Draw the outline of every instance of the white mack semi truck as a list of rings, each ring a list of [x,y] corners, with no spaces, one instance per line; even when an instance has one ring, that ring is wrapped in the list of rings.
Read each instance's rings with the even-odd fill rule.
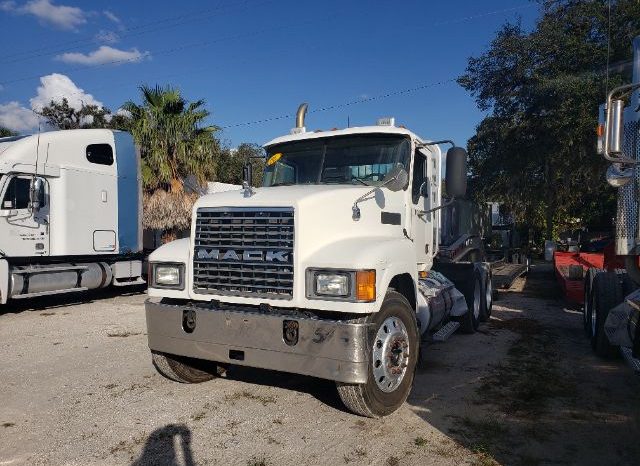
[[[608,95],[606,104],[600,107],[600,124],[598,130],[598,150],[611,164],[607,171],[607,182],[618,189],[615,242],[616,254],[624,257],[625,269],[605,270],[590,269],[585,278],[585,304],[583,310],[585,329],[595,351],[600,356],[611,356],[619,351],[636,371],[640,371],[640,282],[640,267],[638,262],[640,254],[640,55],[640,35],[633,42],[633,65],[632,82],[613,89]]]
[[[203,196],[194,205],[190,238],[177,240],[160,247],[150,257],[150,284],[146,310],[148,336],[153,362],[160,373],[176,381],[193,383],[209,380],[227,365],[234,364],[307,375],[336,381],[339,394],[348,409],[363,416],[376,417],[390,414],[404,403],[410,391],[420,354],[428,342],[445,339],[457,329],[472,334],[491,311],[492,293],[490,269],[469,241],[451,242],[457,252],[438,260],[442,210],[466,191],[466,152],[448,141],[430,142],[386,118],[374,126],[311,132],[304,131],[306,103],[298,109],[296,128],[288,135],[267,142],[263,187],[255,188],[246,182],[242,190]],[[446,188],[449,198],[443,199],[441,169],[444,157],[439,146],[451,143],[446,159]],[[252,178],[247,168],[244,179]]]
[[[111,285],[128,285],[142,282],[141,180],[138,155],[131,135],[124,132],[99,129],[42,132],[36,135],[0,138],[0,304],[6,304],[8,300],[101,288]]]

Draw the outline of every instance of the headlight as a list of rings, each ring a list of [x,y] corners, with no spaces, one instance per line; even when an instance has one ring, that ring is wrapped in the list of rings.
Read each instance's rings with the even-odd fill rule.
[[[376,295],[376,274],[375,270],[343,270],[321,269],[307,269],[306,282],[306,296],[310,299],[337,300],[355,302],[370,302],[375,301]]]
[[[349,276],[345,274],[317,273],[315,276],[315,292],[317,295],[340,296],[348,296],[350,291],[349,280]]]
[[[152,266],[152,276],[151,287],[159,288],[180,289],[180,290],[184,289],[184,264],[153,263]]]

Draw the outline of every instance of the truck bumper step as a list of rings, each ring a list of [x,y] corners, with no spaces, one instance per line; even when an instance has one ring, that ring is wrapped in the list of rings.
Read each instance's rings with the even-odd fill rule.
[[[432,336],[433,341],[442,342],[446,341],[460,326],[460,323],[455,321],[450,321],[441,328],[436,332]]]

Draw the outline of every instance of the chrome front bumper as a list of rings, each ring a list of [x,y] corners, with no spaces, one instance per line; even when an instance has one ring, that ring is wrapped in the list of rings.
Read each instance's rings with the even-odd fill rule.
[[[245,308],[237,306],[220,309],[213,309],[192,303],[178,304],[163,304],[156,298],[149,298],[145,304],[149,349],[166,353],[214,361],[312,376],[348,383],[365,383],[367,379],[368,350],[367,323],[347,323],[340,321],[259,312],[253,308]],[[285,321],[297,321],[298,331],[297,343],[292,345],[286,343],[283,334]],[[195,325],[191,333],[185,331],[192,323],[195,314]]]

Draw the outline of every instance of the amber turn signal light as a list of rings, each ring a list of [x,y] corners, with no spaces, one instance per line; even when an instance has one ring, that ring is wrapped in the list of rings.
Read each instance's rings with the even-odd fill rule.
[[[356,299],[359,301],[374,301],[376,296],[376,274],[375,270],[356,271]]]

